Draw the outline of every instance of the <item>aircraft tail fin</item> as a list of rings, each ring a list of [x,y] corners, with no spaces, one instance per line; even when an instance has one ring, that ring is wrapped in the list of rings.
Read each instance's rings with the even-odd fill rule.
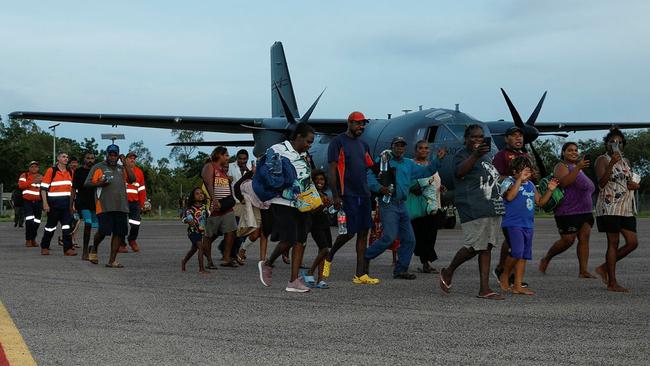
[[[283,108],[281,99],[276,90],[276,85],[285,100],[289,110],[293,115],[293,117],[298,118],[299,114],[296,100],[285,56],[283,47],[281,42],[276,42],[272,45],[270,54],[271,62],[271,93],[272,117],[287,117]]]

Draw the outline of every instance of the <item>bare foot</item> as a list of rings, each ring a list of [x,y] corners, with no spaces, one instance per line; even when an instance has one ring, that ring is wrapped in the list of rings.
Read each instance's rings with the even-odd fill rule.
[[[582,272],[580,273],[579,274],[579,278],[594,279],[597,277],[595,276],[589,272]]]
[[[602,266],[598,266],[595,270],[596,273],[600,276],[603,283],[607,285],[608,283],[608,273]]]
[[[512,288],[512,293],[516,295],[526,295],[530,296],[535,295],[535,292],[527,288],[520,287],[518,288]]]
[[[619,292],[626,293],[630,292],[629,290],[619,285],[616,285],[612,286],[608,286],[607,289],[608,291],[615,292]]]
[[[545,258],[543,258],[540,262],[539,266],[538,268],[541,273],[546,274],[546,271],[550,261]]]

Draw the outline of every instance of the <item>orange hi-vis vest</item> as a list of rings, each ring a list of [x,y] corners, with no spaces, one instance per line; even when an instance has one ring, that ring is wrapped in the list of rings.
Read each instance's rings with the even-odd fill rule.
[[[72,172],[67,169],[61,170],[56,167],[48,168],[43,177],[41,184],[41,189],[47,192],[48,201],[57,201],[71,198],[72,184]]]
[[[145,186],[144,175],[141,169],[137,167],[133,167],[133,172],[136,178],[136,180],[132,183],[126,183],[127,200],[130,202],[136,201],[140,201],[140,206],[143,207],[146,200],[146,190]]]
[[[38,183],[34,183],[34,179],[37,174],[31,174],[28,172],[24,172],[19,178],[18,185],[22,192],[22,196],[24,200],[33,201],[41,201],[40,189],[41,185]]]

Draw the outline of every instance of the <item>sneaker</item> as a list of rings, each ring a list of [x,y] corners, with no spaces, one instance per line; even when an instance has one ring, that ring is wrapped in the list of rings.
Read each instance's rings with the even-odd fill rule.
[[[271,285],[272,273],[272,267],[268,266],[264,264],[264,261],[259,261],[258,263],[259,277],[261,282],[264,286],[268,287]]]
[[[139,252],[140,250],[138,245],[136,241],[134,240],[129,240],[129,245],[130,245],[133,252]]]
[[[285,291],[289,292],[293,292],[302,293],[309,292],[310,290],[302,281],[300,277],[298,278],[292,282],[288,283],[286,289],[285,287]]]
[[[129,252],[126,246],[119,246],[118,251],[118,253],[127,253]]]
[[[326,260],[324,261],[323,270],[323,277],[328,278],[330,275],[331,265],[333,263],[327,260]]]
[[[361,276],[354,276],[352,282],[355,284],[363,284],[374,285],[380,283],[380,280],[376,278],[371,277],[366,274],[365,274]]]

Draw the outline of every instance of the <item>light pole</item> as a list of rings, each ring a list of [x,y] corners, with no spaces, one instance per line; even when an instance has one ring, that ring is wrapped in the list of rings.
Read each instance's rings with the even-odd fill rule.
[[[56,127],[60,125],[60,123],[58,123],[47,127],[53,131],[53,167],[56,163]]]

